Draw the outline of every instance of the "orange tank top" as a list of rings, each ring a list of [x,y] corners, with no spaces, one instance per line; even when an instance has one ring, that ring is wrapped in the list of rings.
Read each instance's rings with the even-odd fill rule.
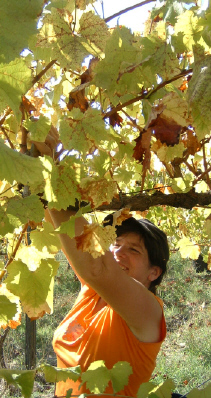
[[[156,358],[166,334],[166,326],[164,316],[162,318],[160,333],[160,341],[155,343],[144,343],[138,340],[124,321],[108,304],[96,313],[95,307],[100,297],[93,289],[85,285],[79,294],[78,299],[69,313],[61,323],[57,329],[54,336],[53,343],[54,350],[57,356],[57,367],[62,368],[72,367],[80,365],[83,372],[87,369],[91,363],[97,360],[104,360],[107,368],[111,369],[116,362],[121,361],[127,361],[132,365],[133,373],[129,378],[129,383],[119,394],[132,397],[136,396],[140,384],[149,381],[156,364]],[[72,394],[77,395],[84,393],[91,393],[83,386],[79,389],[80,381],[74,382],[69,379],[65,382],[57,382],[55,396],[65,396],[68,389],[73,388]],[[113,393],[111,385],[109,385],[105,392],[111,394]],[[162,300],[157,297],[156,298],[162,307]]]

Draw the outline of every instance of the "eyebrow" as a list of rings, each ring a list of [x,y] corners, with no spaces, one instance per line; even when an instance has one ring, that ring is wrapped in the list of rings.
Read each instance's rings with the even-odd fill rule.
[[[130,243],[134,248],[138,248],[142,250],[142,248],[141,244],[139,244],[131,242]],[[115,241],[116,243],[117,241],[117,243],[121,241],[123,239],[121,237],[117,237]],[[141,243],[141,241],[139,242]]]

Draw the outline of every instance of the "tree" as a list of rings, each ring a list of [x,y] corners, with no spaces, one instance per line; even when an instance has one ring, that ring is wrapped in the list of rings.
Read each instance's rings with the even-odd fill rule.
[[[96,13],[95,0],[54,0],[48,1],[11,0],[0,5],[1,40],[0,57],[0,159],[1,163],[0,172],[0,233],[7,250],[7,263],[1,263],[1,286],[0,323],[2,327],[17,327],[22,309],[29,317],[34,319],[52,311],[53,293],[53,279],[59,266],[53,256],[60,248],[57,233],[44,219],[44,206],[59,209],[77,205],[77,215],[61,226],[61,231],[74,237],[74,218],[92,212],[94,221],[88,235],[88,250],[99,256],[107,249],[113,232],[102,227],[102,219],[106,212],[119,210],[125,208],[160,225],[170,238],[171,249],[179,249],[184,257],[196,259],[202,251],[205,261],[211,262],[209,240],[211,236],[211,132],[211,39],[210,35],[211,17],[210,7],[203,11],[199,5],[188,1],[164,1],[159,9],[154,6],[145,24],[144,33],[133,33],[124,26],[108,27],[107,22],[114,17],[106,18]],[[128,8],[136,7],[138,13],[147,1]],[[96,252],[95,242],[96,233],[101,242]],[[82,248],[87,235],[82,236]],[[119,10],[118,16],[128,10]]]

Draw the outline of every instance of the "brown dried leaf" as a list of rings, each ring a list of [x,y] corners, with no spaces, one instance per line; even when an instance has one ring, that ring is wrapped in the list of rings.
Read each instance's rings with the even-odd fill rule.
[[[166,143],[167,146],[172,146],[179,143],[179,140],[180,134],[182,130],[182,126],[177,124],[174,120],[173,118],[170,118],[162,114],[163,115],[158,115],[157,119],[153,122],[150,125],[151,129],[152,127],[154,131],[154,135],[158,141],[159,139],[161,143]]]

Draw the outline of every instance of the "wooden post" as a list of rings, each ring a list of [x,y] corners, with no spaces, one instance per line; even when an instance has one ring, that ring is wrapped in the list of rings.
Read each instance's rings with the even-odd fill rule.
[[[26,318],[25,337],[25,363],[26,367],[28,370],[32,369],[36,367],[36,320],[30,320],[30,319],[26,314]]]

